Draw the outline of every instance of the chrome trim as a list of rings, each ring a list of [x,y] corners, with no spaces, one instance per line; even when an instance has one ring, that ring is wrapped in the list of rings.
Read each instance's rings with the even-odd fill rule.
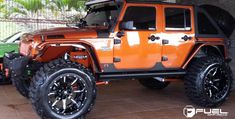
[[[41,41],[44,42],[45,40],[45,39],[44,35],[41,35]]]
[[[51,44],[49,45],[54,47],[61,46],[72,46],[78,48],[86,49],[83,45],[77,44]]]

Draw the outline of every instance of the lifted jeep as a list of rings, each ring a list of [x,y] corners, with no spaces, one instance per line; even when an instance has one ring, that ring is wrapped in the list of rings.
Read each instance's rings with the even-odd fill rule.
[[[67,118],[69,119],[82,118],[89,112],[94,104],[96,96],[96,85],[104,83],[114,79],[135,78],[144,86],[151,89],[163,89],[173,80],[183,80],[185,83],[185,90],[187,95],[191,101],[198,105],[206,107],[215,107],[221,105],[228,97],[231,91],[233,79],[232,73],[228,64],[231,60],[228,56],[225,36],[209,15],[202,9],[192,5],[183,5],[158,2],[151,0],[93,0],[86,3],[88,10],[87,16],[78,24],[79,28],[58,28],[46,30],[36,31],[32,33],[25,34],[22,38],[20,45],[20,54],[7,54],[4,62],[11,72],[13,82],[17,88],[24,96],[29,97],[37,113],[43,118]]]

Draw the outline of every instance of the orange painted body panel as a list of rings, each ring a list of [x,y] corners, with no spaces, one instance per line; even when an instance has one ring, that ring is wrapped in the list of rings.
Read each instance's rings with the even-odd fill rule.
[[[87,59],[77,59],[76,56],[89,56],[88,52],[84,51],[80,51],[76,52],[70,52],[71,61],[77,62],[85,66],[85,67],[89,67],[90,69],[91,65],[91,61],[90,57],[87,57]]]
[[[92,29],[86,30],[74,29],[56,28],[58,29],[50,30],[46,30],[38,31],[34,33],[35,37],[34,38],[34,43],[23,41],[21,42],[21,46],[20,53],[24,55],[29,55],[36,60],[42,62],[47,62],[58,57],[58,56],[62,56],[65,53],[70,51],[72,46],[70,47],[60,46],[57,44],[64,44],[62,45],[69,44],[86,44],[92,47],[93,48],[99,63],[113,63],[113,39],[111,38],[107,38],[103,39],[97,38],[97,33],[93,30]],[[41,34],[45,35],[43,36],[54,35],[57,34],[63,34],[65,38],[63,39],[49,39],[45,37],[45,41],[41,43],[40,33]],[[43,51],[43,55],[41,56],[37,55]],[[31,50],[30,47],[34,47]],[[58,31],[53,31],[56,30]]]
[[[124,60],[118,63],[115,63],[115,67],[118,69],[129,69],[133,68],[138,69],[144,69],[153,68],[156,64],[157,63],[161,62],[161,60],[162,56],[166,56],[169,60],[167,61],[162,62],[163,66],[167,68],[179,68],[182,66],[192,49],[195,44],[195,39],[194,16],[194,11],[192,6],[186,6],[164,5],[158,5],[128,4],[123,10],[121,13],[122,15],[120,19],[119,20],[119,24],[122,19],[128,6],[151,6],[156,8],[157,14],[156,22],[157,24],[156,29],[157,27],[156,31],[125,31],[125,35],[122,39],[122,44],[114,47],[114,57],[119,57]],[[185,8],[190,10],[191,12],[191,21],[192,27],[190,31],[169,31],[165,30],[165,24],[164,9],[167,8],[175,8],[173,7],[181,8]],[[133,46],[128,45],[128,41],[132,39],[127,39],[129,33],[133,34],[136,33],[136,34],[140,40],[139,44],[137,44]],[[150,43],[148,39],[149,36],[153,35],[153,34],[160,37],[161,39],[153,43]],[[192,40],[188,41],[183,41],[181,38],[185,35],[192,36]],[[169,42],[170,43],[166,45],[162,44],[162,40],[166,40],[166,38]],[[117,33],[119,31],[118,26],[115,30],[116,30]]]
[[[88,42],[94,49],[96,55],[100,64],[109,63],[113,63],[113,47],[114,41],[113,43],[113,38],[98,38],[96,39],[81,39],[81,41]]]
[[[157,62],[161,62],[161,50],[160,41],[158,41],[151,43],[150,42],[148,38],[154,32],[148,32],[150,31],[143,32],[127,31],[126,33],[127,35],[123,37],[122,38],[122,43],[119,45],[114,46],[114,57],[117,57],[121,59],[121,62],[119,62],[115,63],[115,68],[120,69],[141,69],[152,68]],[[128,35],[136,35],[137,39],[138,41],[134,41],[137,43],[132,43],[134,42],[130,40],[135,40],[133,39],[128,39],[126,36],[130,37]]]
[[[157,27],[156,25],[157,30],[133,31],[125,31],[124,30],[125,34],[121,39],[121,44],[115,45],[114,48],[114,57],[117,57],[121,59],[121,62],[114,63],[115,68],[118,69],[148,69],[153,67],[157,64],[155,63],[161,62],[161,45],[160,40],[155,41],[153,42],[148,39],[151,35],[153,35],[157,36],[161,31],[161,24],[157,23]],[[121,15],[118,24],[120,24],[125,14],[126,9],[131,6],[145,6],[152,7],[156,8],[156,13],[159,13],[158,9],[160,9],[160,5],[139,4],[129,4],[125,6],[121,12]],[[115,30],[116,33],[120,31],[118,25],[117,26]],[[155,16],[158,17],[160,16]],[[161,20],[156,20],[159,21]]]
[[[192,6],[180,6],[164,5],[162,10],[165,10],[165,8],[183,8],[188,9],[190,10],[191,18],[191,30],[184,31],[176,30],[175,31],[171,30],[166,30],[165,26],[166,26],[165,20],[166,21],[165,17],[164,16],[162,20],[163,22],[163,31],[164,33],[162,37],[167,40],[169,40],[169,44],[163,45],[162,48],[162,55],[167,57],[168,59],[169,60],[165,61],[162,62],[164,67],[169,68],[180,68],[183,64],[187,58],[189,54],[193,48],[195,44],[195,38],[194,15],[194,11]],[[185,35],[193,37],[191,38],[193,39],[186,41],[185,41],[181,38],[185,36]]]
[[[67,27],[69,28],[59,28],[47,29],[36,31],[32,34],[36,35],[40,35],[43,34],[44,36],[53,35],[62,35],[60,34],[64,35],[65,39],[75,39],[73,40],[84,38],[97,38],[97,34],[95,30],[93,29],[95,28],[90,27],[85,29],[81,29],[73,28]],[[60,40],[58,37],[56,40]],[[104,28],[100,28],[98,29],[102,29]],[[62,38],[61,40],[63,40]]]
[[[99,61],[99,63],[113,63],[113,39],[99,39],[95,38],[97,39],[77,39],[76,41],[72,40],[67,40],[69,39],[62,41],[52,41],[54,40],[44,42],[44,43],[38,46],[41,51],[46,47],[49,46],[58,44],[62,44],[64,45],[69,44],[67,45],[74,44],[87,44],[93,48],[94,48],[94,51]],[[44,57],[50,57],[51,53],[54,53],[52,52],[44,55],[46,56]],[[63,50],[57,50],[59,51],[54,51],[56,52],[60,52]],[[40,61],[44,61],[46,60],[42,60]],[[69,51],[69,49],[66,50]],[[72,48],[72,45],[71,46]]]

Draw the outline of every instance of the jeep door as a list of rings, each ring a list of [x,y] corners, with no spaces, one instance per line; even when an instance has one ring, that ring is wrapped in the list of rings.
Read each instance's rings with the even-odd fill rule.
[[[161,34],[162,46],[162,63],[165,68],[181,68],[184,63],[189,55],[194,46],[195,42],[195,36],[194,15],[194,11],[192,6],[186,6],[176,5],[178,6],[172,5],[162,5],[162,10],[164,17],[162,17],[163,25],[163,33]]]
[[[141,4],[127,4],[123,9],[120,16],[118,25],[115,30],[116,34],[118,32],[122,32],[123,36],[120,39],[120,43],[114,45],[114,65],[116,69],[129,69],[133,71],[133,69],[154,69],[161,60],[161,44],[158,35],[160,32],[160,23],[159,25],[160,20],[157,20],[159,16],[160,15],[157,15],[159,7],[159,6],[155,5]],[[120,28],[124,23],[124,29]]]

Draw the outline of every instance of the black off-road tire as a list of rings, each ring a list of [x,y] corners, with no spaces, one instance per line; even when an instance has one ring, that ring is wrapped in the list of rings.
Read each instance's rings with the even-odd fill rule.
[[[18,76],[14,77],[16,76],[11,76],[11,80],[13,84],[16,88],[19,93],[23,96],[27,98],[29,98],[29,93],[30,81],[29,77],[28,77],[24,75],[20,75],[22,76]]]
[[[171,83],[169,82],[161,82],[156,79],[152,78],[146,78],[148,79],[144,78],[142,79],[138,79],[139,83],[146,87],[150,89],[156,90],[160,90],[165,88]]]
[[[192,102],[200,106],[207,107],[215,107],[219,106],[226,101],[230,94],[232,86],[233,81],[233,77],[232,72],[229,65],[225,63],[223,59],[217,56],[210,56],[199,58],[193,60],[188,68],[188,72],[186,76],[185,77],[185,90],[186,94]]]
[[[31,82],[30,91],[30,99],[34,108],[39,116],[43,119],[64,119],[62,118],[71,119],[80,119],[85,118],[85,116],[92,108],[94,104],[96,97],[96,86],[95,79],[92,73],[86,68],[80,64],[73,62],[61,59],[56,60],[44,65],[36,74],[33,78],[33,81]],[[67,110],[63,112],[65,114],[62,114],[58,111],[57,113],[55,110],[52,103],[48,102],[49,98],[49,94],[47,94],[48,90],[51,90],[52,87],[50,87],[53,83],[53,87],[58,78],[68,74],[69,73],[73,73],[79,75],[82,79],[85,85],[84,86],[84,90],[86,84],[86,90],[84,95],[88,95],[89,96],[85,98],[85,103],[79,111],[72,114],[67,114]],[[71,85],[72,85],[67,82],[65,83]]]

